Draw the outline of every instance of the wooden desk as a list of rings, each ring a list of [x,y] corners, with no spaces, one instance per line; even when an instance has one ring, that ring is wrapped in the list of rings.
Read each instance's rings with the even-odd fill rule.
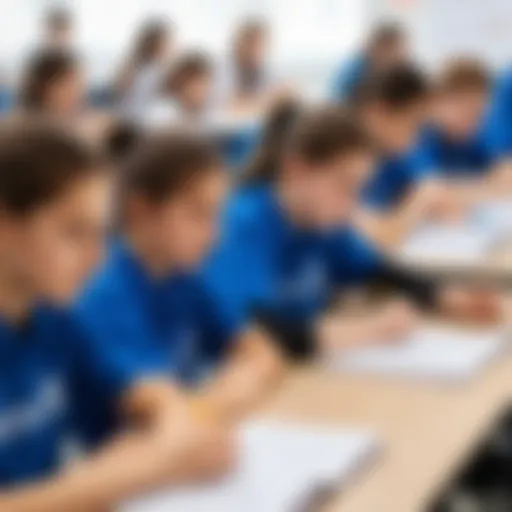
[[[383,451],[375,462],[358,476],[327,508],[325,512],[423,512],[477,447],[512,397],[512,357],[507,356],[492,363],[485,372],[469,383],[444,385],[376,378],[327,374],[316,369],[297,370],[265,410],[265,415],[281,418],[297,419],[305,422],[371,428],[380,436]]]

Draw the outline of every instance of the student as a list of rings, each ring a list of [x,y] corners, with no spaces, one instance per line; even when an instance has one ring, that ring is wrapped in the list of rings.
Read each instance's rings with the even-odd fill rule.
[[[200,277],[199,267],[215,238],[217,229],[217,217],[224,198],[227,180],[216,151],[209,142],[194,134],[178,132],[172,135],[156,134],[140,143],[122,171],[124,182],[120,200],[122,217],[119,236],[111,248],[106,262],[88,286],[76,307],[77,317],[108,363],[112,375],[101,391],[103,401],[93,396],[93,404],[99,419],[88,432],[91,443],[104,438],[118,422],[112,403],[112,390],[141,367],[153,367],[155,374],[161,377],[153,384],[132,388],[132,395],[139,397],[129,405],[129,414],[136,417],[140,408],[158,411],[170,396],[190,392],[199,409],[210,410],[228,424],[250,405],[269,384],[274,371],[271,351],[260,348],[262,335],[257,329],[237,333],[218,311]]]
[[[137,37],[131,54],[123,65],[116,78],[114,88],[119,101],[121,115],[132,121],[141,121],[147,109],[157,97],[161,86],[163,74],[167,67],[172,45],[172,35],[168,25],[160,21],[150,21],[143,25]]]
[[[254,147],[258,132],[258,124],[251,119],[231,117],[228,112],[224,112],[214,107],[212,103],[212,92],[214,71],[212,62],[209,56],[200,52],[191,52],[182,56],[172,67],[163,85],[161,96],[148,110],[146,117],[145,125],[151,129],[155,129],[177,125],[210,135],[217,141],[228,164],[233,167],[241,163]]]
[[[362,205],[358,221],[367,234],[378,243],[384,245],[393,245],[400,242],[418,223],[448,208],[451,200],[447,191],[433,179],[424,179],[429,176],[424,167],[412,154],[421,128],[426,118],[429,91],[429,85],[425,77],[414,67],[401,65],[392,68],[368,78],[360,90],[357,101],[356,110],[360,120],[368,131],[377,149],[377,156],[375,168],[363,190]]]
[[[469,179],[481,177],[490,172],[493,164],[493,156],[482,134],[482,127],[487,108],[491,83],[487,70],[477,61],[469,59],[457,59],[447,63],[435,82],[433,100],[431,104],[431,118],[420,139],[418,146],[418,157],[423,160],[422,164],[429,168],[442,178]]]
[[[246,183],[235,193],[227,209],[221,239],[206,268],[206,277],[218,305],[234,326],[240,326],[257,318],[281,345],[283,351],[291,357],[306,358],[315,352],[330,351],[380,340],[385,342],[398,339],[413,326],[415,314],[409,302],[399,301],[366,315],[347,317],[326,309],[333,292],[348,290],[375,282],[387,282],[401,295],[407,297],[419,306],[458,315],[485,311],[495,306],[483,299],[443,288],[392,265],[350,226],[350,219],[358,204],[359,191],[373,165],[371,143],[364,131],[343,112],[335,109],[320,109],[299,116],[285,137],[282,151],[272,163],[272,158],[259,158],[248,171]]]
[[[18,98],[18,114],[28,113],[46,116],[65,125],[87,139],[92,143],[101,145],[103,141],[115,128],[117,121],[107,113],[89,107],[86,101],[84,76],[81,62],[73,53],[64,50],[46,49],[38,52],[32,56],[25,71]],[[15,110],[12,115],[17,115]]]
[[[264,21],[255,18],[247,20],[241,24],[235,34],[228,62],[221,66],[217,88],[221,105],[238,112],[257,113],[264,109],[274,97],[279,95],[284,91],[270,71],[267,60],[267,49],[269,42],[269,28]]]
[[[30,59],[25,72],[19,96],[19,106],[22,111],[47,115],[53,118],[61,119],[67,121],[75,119],[83,107],[84,89],[84,81],[80,64],[76,57],[71,53],[65,50],[44,49],[34,54]]]
[[[45,14],[43,32],[43,48],[57,50],[71,50],[73,43],[73,18],[70,12],[63,8],[52,8]]]
[[[338,101],[349,101],[355,97],[358,89],[369,75],[406,61],[408,57],[408,47],[407,37],[402,27],[394,23],[386,23],[376,27],[372,33],[363,51],[344,64],[337,74],[332,89],[332,97]]]
[[[138,430],[128,431],[83,460],[64,468],[66,445],[78,431],[76,421],[84,404],[77,400],[82,382],[76,379],[85,374],[91,381],[102,380],[107,367],[90,351],[80,328],[66,311],[66,307],[100,257],[107,224],[110,193],[110,179],[104,166],[87,146],[72,137],[61,128],[39,119],[29,118],[2,125],[0,130],[0,510],[12,512],[60,512],[105,509],[135,493],[162,482],[178,482],[217,471],[222,467],[227,437],[204,424],[192,421],[178,408],[164,421],[154,419]],[[130,382],[127,377],[124,383],[129,391]],[[172,418],[173,429],[168,429]]]
[[[499,75],[494,82],[493,87],[491,103],[485,124],[485,136],[496,162],[495,176],[495,180],[498,184],[502,183],[501,189],[506,191],[509,195],[512,188],[512,75],[512,71],[508,70]]]
[[[153,127],[160,125],[180,124],[201,129],[206,129],[210,120],[211,110],[211,97],[213,82],[213,65],[208,55],[198,52],[190,52],[178,59],[164,79],[161,94],[148,111],[147,115],[146,124]]]

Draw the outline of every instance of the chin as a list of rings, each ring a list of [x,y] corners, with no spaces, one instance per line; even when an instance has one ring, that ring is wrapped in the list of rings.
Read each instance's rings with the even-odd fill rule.
[[[56,305],[61,306],[66,306],[73,302],[77,295],[77,291],[75,289],[71,290],[63,289],[61,290],[53,290],[49,291],[46,295],[49,301]]]

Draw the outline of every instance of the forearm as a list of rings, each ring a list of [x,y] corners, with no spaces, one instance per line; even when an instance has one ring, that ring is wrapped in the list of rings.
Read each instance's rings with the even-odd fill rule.
[[[94,512],[107,510],[120,502],[160,484],[179,480],[181,468],[162,455],[162,450],[146,438],[137,438],[130,436],[130,438],[120,439],[92,457],[80,463],[50,480],[5,492],[0,494],[0,510],[14,512]]]
[[[360,212],[357,218],[357,223],[362,232],[364,232],[368,238],[372,240],[378,245],[385,248],[392,248],[401,243],[420,221],[423,214],[413,201],[408,201],[406,204],[390,211],[383,212],[365,211]]]
[[[227,361],[214,378],[204,386],[199,395],[204,404],[227,421],[237,421],[256,406],[278,383],[282,377],[284,366],[284,359],[281,353],[271,341],[271,336],[266,331],[259,328],[252,328],[238,340],[235,348],[229,356]]]

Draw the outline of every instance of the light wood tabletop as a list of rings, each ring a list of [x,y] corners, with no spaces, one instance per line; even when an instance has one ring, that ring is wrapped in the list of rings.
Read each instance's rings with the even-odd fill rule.
[[[319,368],[296,369],[286,383],[265,409],[265,415],[314,423],[371,429],[377,434],[382,446],[382,452],[332,499],[325,512],[427,512],[432,503],[469,460],[512,402],[512,353],[505,353],[492,362],[484,371],[467,382],[441,383],[379,377],[333,374]],[[493,254],[478,266],[467,269],[470,275],[479,272],[501,279],[512,275],[512,243]]]
[[[301,369],[295,370],[281,390],[265,409],[265,415],[309,423],[369,428],[374,430],[382,445],[382,451],[333,499],[325,512],[423,512],[461,468],[498,419],[512,397],[512,357],[506,354],[492,363],[480,375],[468,382],[443,384],[349,375],[330,374],[318,368]]]

